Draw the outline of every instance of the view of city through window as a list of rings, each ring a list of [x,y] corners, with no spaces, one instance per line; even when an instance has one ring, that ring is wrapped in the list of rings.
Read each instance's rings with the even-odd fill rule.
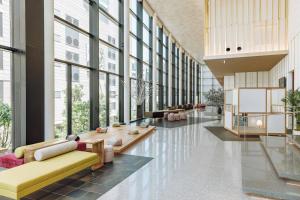
[[[123,66],[120,66],[120,60],[125,59],[121,55],[120,39],[121,27],[119,19],[121,5],[118,0],[100,0],[98,5],[92,4],[87,0],[54,0],[54,50],[55,54],[54,71],[54,89],[55,138],[64,137],[68,134],[85,132],[91,129],[91,85],[91,77],[96,70],[98,74],[99,107],[99,126],[107,126],[120,121],[124,113],[120,112],[120,97],[120,87],[122,83]],[[170,105],[178,105],[180,101],[187,104],[188,86],[188,74],[189,61],[188,54],[179,51],[180,46],[176,43],[169,43],[169,37],[163,26],[157,24],[153,28],[152,17],[146,9],[136,0],[130,0],[130,9],[128,13],[130,25],[130,33],[129,37],[130,47],[129,51],[130,55],[129,62],[130,88],[131,96],[138,93],[137,79],[142,78],[145,82],[146,91],[142,112],[152,111],[152,98],[155,99],[157,109],[163,109]],[[0,105],[1,109],[0,128],[0,147],[9,147],[11,143],[11,136],[13,120],[12,113],[12,74],[13,66],[12,58],[15,52],[0,48]],[[11,48],[12,40],[11,26],[12,22],[11,14],[12,0],[1,0],[0,5],[0,45]],[[205,101],[203,94],[212,88],[220,88],[219,84],[206,66],[200,66],[199,75],[201,79],[197,87],[201,88],[200,101]],[[99,29],[97,35],[99,47],[95,48],[90,45],[94,37],[90,25],[91,6],[96,6],[99,12],[98,17]],[[134,98],[130,98],[130,121],[136,120],[138,116],[138,105]],[[96,55],[93,49],[98,49],[98,68],[91,59],[92,55]],[[156,31],[156,49],[152,49],[153,31]],[[155,61],[156,80],[153,79],[152,66]],[[172,101],[168,102],[169,89],[173,93]],[[169,88],[169,74],[172,70],[172,84]],[[152,84],[157,84],[157,92],[151,91]],[[179,96],[180,85],[182,85],[182,96]],[[156,59],[152,60],[154,52]],[[171,61],[172,69],[168,66]],[[172,60],[168,59],[170,54]],[[180,52],[182,54],[180,61]]]
[[[2,49],[0,49],[0,148],[11,148],[11,142],[12,118],[12,67],[13,69],[12,62],[12,58],[13,52]],[[0,45],[7,47],[11,47],[12,43],[11,38],[12,33],[11,32],[11,0],[2,0],[0,3]]]

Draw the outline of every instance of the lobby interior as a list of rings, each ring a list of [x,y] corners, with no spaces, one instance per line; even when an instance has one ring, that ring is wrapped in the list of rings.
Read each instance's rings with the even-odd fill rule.
[[[88,200],[224,200],[279,199],[300,200],[300,88],[300,0],[294,0],[25,0],[0,0],[0,200],[18,199],[31,200],[77,199]]]

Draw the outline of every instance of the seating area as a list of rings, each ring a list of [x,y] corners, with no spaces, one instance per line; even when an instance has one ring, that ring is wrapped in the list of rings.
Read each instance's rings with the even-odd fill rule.
[[[4,171],[0,172],[0,195],[3,196],[18,200],[23,197],[49,185],[65,178],[95,164],[99,162],[99,157],[94,153],[85,152],[81,151],[76,151],[77,145],[76,141],[74,148],[66,150],[67,142],[63,143],[57,144],[43,148],[34,150],[34,158],[38,158],[41,153],[45,158],[37,161],[33,161],[8,169]],[[55,151],[52,150],[56,147]],[[44,152],[38,152],[42,150]]]
[[[151,126],[144,128],[137,126],[120,125],[120,127],[109,127],[106,133],[98,133],[95,131],[93,131],[80,135],[82,141],[91,140],[104,140],[104,145],[112,145],[113,149],[113,151],[117,154],[119,154],[129,148],[143,138],[150,134],[154,132],[156,127],[152,126]]]
[[[155,130],[155,126],[149,126],[145,127],[137,126],[118,125],[117,127],[108,127],[105,132],[92,131],[75,137],[67,137],[70,138],[80,138],[80,141],[72,141],[57,139],[20,147],[16,149],[14,153],[8,153],[0,156],[0,167],[8,169],[0,172],[0,196],[3,196],[15,199],[19,199],[38,190],[83,170],[90,166],[92,170],[96,170],[102,167],[104,163],[108,163],[113,162],[114,154],[119,154],[130,147],[137,142]],[[68,144],[73,142],[73,147],[68,148]]]
[[[300,0],[74,0],[0,0],[0,200],[187,200],[235,200],[270,199],[300,200]]]

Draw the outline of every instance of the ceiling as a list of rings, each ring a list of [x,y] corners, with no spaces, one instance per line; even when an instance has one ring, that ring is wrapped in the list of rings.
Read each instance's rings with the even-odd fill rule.
[[[190,55],[200,62],[203,60],[204,50],[204,0],[146,0],[155,11],[159,19],[160,19],[176,40]]]
[[[245,72],[264,71],[268,71],[287,55],[288,51],[272,51],[270,52],[248,53],[230,55],[220,56],[210,56],[204,57],[204,61],[209,67],[213,74],[218,78],[222,78],[227,75],[232,75],[236,72]]]

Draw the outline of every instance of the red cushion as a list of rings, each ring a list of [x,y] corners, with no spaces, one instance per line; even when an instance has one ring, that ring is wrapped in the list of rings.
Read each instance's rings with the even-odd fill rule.
[[[77,150],[80,151],[86,151],[86,143],[84,143],[77,141],[78,147],[77,145]]]
[[[24,159],[22,158],[20,159],[16,158],[14,153],[11,153],[4,155],[0,157],[0,167],[5,168],[11,168],[19,166],[23,164],[24,164]]]

